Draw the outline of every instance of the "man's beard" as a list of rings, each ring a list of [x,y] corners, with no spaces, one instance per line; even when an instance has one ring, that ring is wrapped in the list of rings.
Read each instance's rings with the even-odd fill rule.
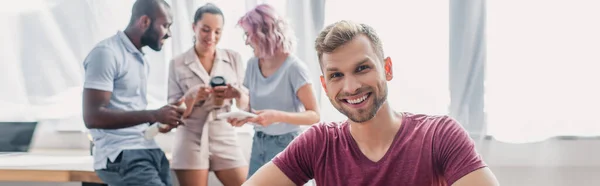
[[[351,121],[358,123],[362,123],[371,120],[377,113],[383,104],[387,99],[387,86],[384,84],[381,85],[382,88],[380,92],[377,93],[373,91],[369,97],[373,97],[374,103],[365,109],[353,109],[351,112],[350,108],[346,108],[343,104],[344,104],[342,100],[339,101],[329,100],[333,103],[341,103],[339,104],[333,104],[334,107],[343,114],[347,116]],[[334,99],[339,100],[337,97]],[[362,91],[356,94],[360,94]],[[369,100],[364,100],[367,101]]]
[[[143,47],[145,45],[156,51],[160,51],[162,47],[160,43],[160,37],[154,27],[153,22],[150,26],[150,28],[145,31],[141,38],[141,43]]]

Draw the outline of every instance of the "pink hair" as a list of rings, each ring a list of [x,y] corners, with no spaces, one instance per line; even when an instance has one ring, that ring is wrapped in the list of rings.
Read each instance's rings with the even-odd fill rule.
[[[294,42],[295,38],[287,23],[275,10],[272,6],[266,4],[262,4],[249,11],[237,22],[248,35],[249,42],[252,42],[255,46],[259,47],[259,58],[273,56],[277,53],[291,53],[295,44]]]

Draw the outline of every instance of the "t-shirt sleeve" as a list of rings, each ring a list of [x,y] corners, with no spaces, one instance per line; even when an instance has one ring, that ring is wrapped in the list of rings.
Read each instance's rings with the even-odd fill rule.
[[[298,91],[303,85],[311,83],[310,74],[310,70],[309,72],[307,65],[300,61],[297,61],[296,64],[292,65],[292,69],[290,69],[290,78],[293,90],[297,94]]]
[[[302,185],[314,178],[314,168],[320,151],[323,147],[323,140],[324,138],[322,134],[323,124],[318,124],[312,126],[293,140],[287,148],[276,156],[272,161],[285,175],[297,185]]]
[[[245,71],[243,81],[243,86],[249,89],[250,87],[251,79],[252,81],[253,70],[252,66],[254,62],[255,58],[252,58],[247,61],[247,62]]]
[[[87,56],[84,61],[84,65],[85,77],[84,88],[93,89],[111,92],[113,91],[114,80],[118,73],[117,69],[118,69],[116,57],[111,49],[104,47],[95,47]]]
[[[464,176],[480,168],[486,167],[486,165],[476,150],[474,142],[469,136],[465,129],[455,120],[449,117],[445,117],[440,122],[435,132],[434,143],[434,157],[438,168],[444,176],[449,186]]]

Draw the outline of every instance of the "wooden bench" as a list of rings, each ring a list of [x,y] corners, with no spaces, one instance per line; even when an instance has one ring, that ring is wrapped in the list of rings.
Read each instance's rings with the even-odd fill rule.
[[[97,177],[93,169],[93,158],[89,155],[69,155],[29,153],[16,153],[14,154],[0,154],[0,181],[34,182],[79,182],[86,186],[106,185]]]
[[[28,153],[0,154],[0,182],[10,181],[23,182],[78,182],[85,186],[106,186],[96,174],[93,168],[93,157],[85,150],[72,150],[60,149],[54,150],[38,149]],[[171,161],[171,153],[166,153],[167,158]]]

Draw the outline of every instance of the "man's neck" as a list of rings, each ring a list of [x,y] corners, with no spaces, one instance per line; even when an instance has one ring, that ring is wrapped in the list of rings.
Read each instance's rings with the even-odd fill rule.
[[[402,124],[402,115],[395,113],[390,107],[387,100],[381,107],[374,117],[370,120],[362,123],[356,123],[350,120],[349,121],[351,134],[358,143],[363,144],[370,148],[385,148],[387,149],[395,137],[400,128]]]
[[[143,46],[141,42],[141,32],[136,29],[132,27],[127,27],[124,31],[125,34],[137,49],[140,51]]]

